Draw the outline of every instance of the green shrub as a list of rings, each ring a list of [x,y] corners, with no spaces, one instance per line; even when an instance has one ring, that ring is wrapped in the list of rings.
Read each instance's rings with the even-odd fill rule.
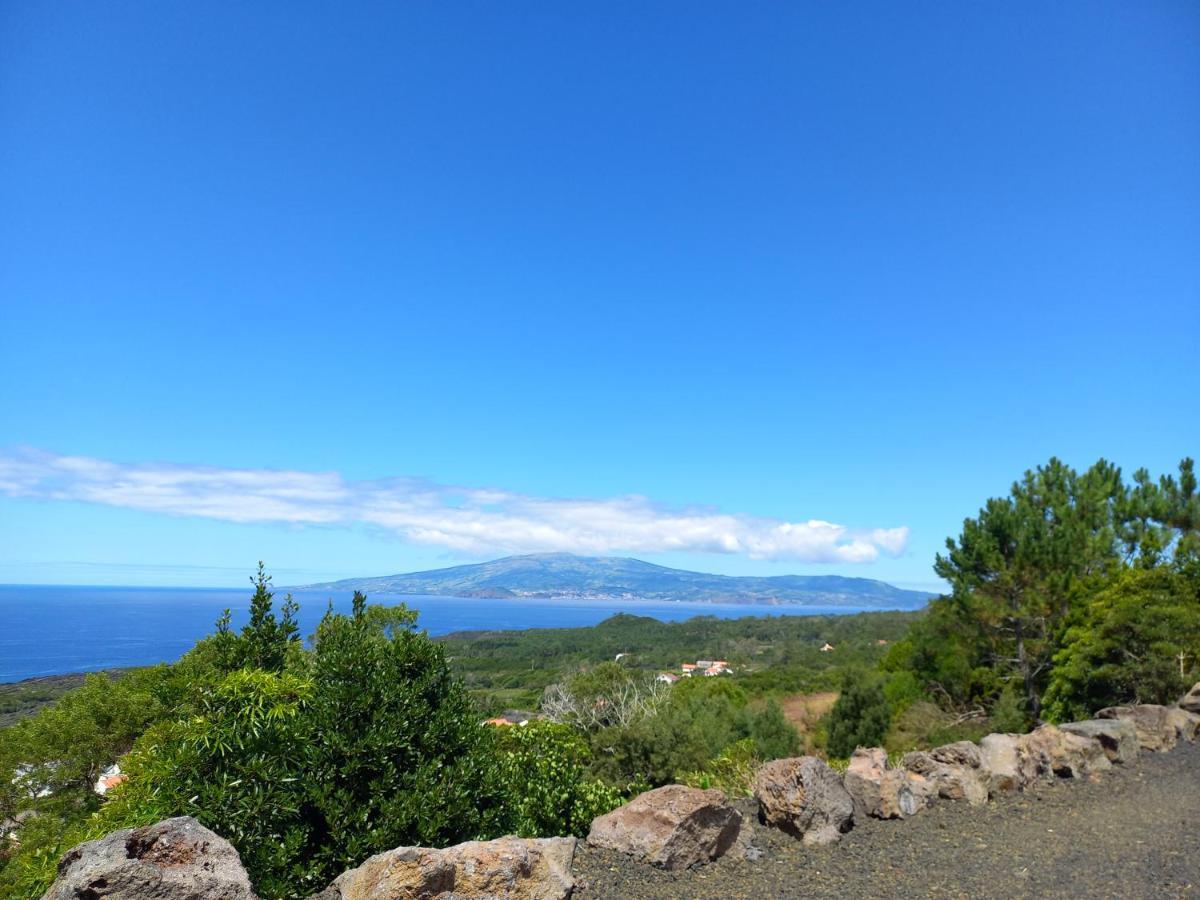
[[[307,667],[314,685],[304,718],[309,737],[302,756],[307,786],[305,815],[319,822],[320,840],[314,855],[326,873],[335,873],[381,850],[404,845],[439,846],[498,833],[502,829],[503,797],[491,735],[480,723],[465,690],[447,668],[443,646],[411,628],[416,614],[392,608],[389,620],[381,608],[368,608],[364,596],[357,594],[352,616],[327,614],[317,630]]]
[[[991,730],[996,732],[1021,733],[1028,731],[1031,721],[1021,692],[1013,685],[1009,684],[1004,687],[989,711],[989,723]]]
[[[627,724],[608,727],[590,735],[593,774],[612,784],[626,784],[639,779],[657,787],[675,781],[677,773],[699,770],[731,743],[746,736],[746,720],[741,714],[746,701],[744,691],[724,678],[694,678],[677,684],[663,703],[651,714]]]
[[[746,733],[757,758],[761,760],[771,760],[793,756],[799,751],[799,736],[795,728],[787,719],[778,703],[772,698],[758,708],[747,707],[739,721],[740,731]]]
[[[54,816],[22,830],[22,847],[4,874],[6,895],[38,896],[52,878],[59,853],[76,843],[118,828],[146,824],[173,815],[192,815],[235,845],[258,893],[264,897],[302,897],[318,891],[340,872],[372,854],[401,845],[439,846],[504,833],[508,824],[499,760],[491,735],[481,726],[465,691],[446,666],[443,647],[411,629],[415,616],[402,608],[371,608],[356,594],[352,616],[328,614],[318,628],[311,653],[301,651],[290,630],[272,616],[259,573],[255,627],[238,635],[220,629],[179,665],[191,684],[178,687],[174,712],[146,729],[122,764],[130,777],[94,817]],[[280,669],[226,668],[239,658],[251,658]],[[87,749],[85,758],[112,760],[104,753]],[[580,800],[581,807],[604,800],[591,795]]]
[[[717,757],[698,770],[681,774],[679,781],[684,784],[703,789],[719,789],[732,798],[753,796],[753,778],[763,760],[756,750],[755,740],[746,738],[729,746]]]
[[[883,745],[889,752],[902,754],[912,750],[922,750],[962,740],[976,741],[988,733],[999,729],[988,719],[973,719],[959,723],[954,716],[927,701],[917,701],[896,717],[883,741]]]
[[[591,820],[623,803],[622,791],[587,775],[588,745],[580,734],[568,726],[547,722],[532,722],[526,725],[498,729],[497,744],[500,752],[509,828],[522,837],[560,836],[586,836]]]
[[[913,672],[905,670],[901,670],[887,673],[884,682],[884,693],[893,717],[901,713],[914,703],[925,698],[925,693],[919,680]]]
[[[836,757],[849,757],[858,746],[877,746],[881,744],[890,724],[891,712],[879,677],[856,670],[851,670],[846,673],[841,693],[829,715],[827,750],[830,755]]]
[[[1058,722],[1087,717],[1103,706],[1127,703],[1171,703],[1189,686],[1180,670],[1177,653],[1194,661],[1200,652],[1200,602],[1193,580],[1165,568],[1126,570],[1094,587],[1083,588],[1088,600],[1076,623],[1066,631],[1061,649],[1054,657],[1054,667],[1044,701],[1047,718]]]

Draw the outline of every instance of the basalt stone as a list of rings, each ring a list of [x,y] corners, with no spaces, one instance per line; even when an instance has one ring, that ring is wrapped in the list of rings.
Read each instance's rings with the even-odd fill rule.
[[[1098,738],[1068,732],[1046,723],[1021,738],[1022,765],[1028,782],[1036,778],[1068,777],[1077,779],[1110,769],[1112,765]]]
[[[764,823],[780,828],[800,838],[808,845],[824,845],[836,842],[853,824],[854,804],[841,779],[824,761],[815,757],[808,756],[776,760],[765,764],[757,770],[754,781],[754,794],[759,803],[760,817]]]
[[[192,817],[178,817],[140,828],[117,831],[97,840],[81,844],[66,853],[59,863],[57,878],[42,900],[220,900],[254,900],[254,894],[237,852],[230,843],[205,827]]]
[[[1136,761],[1139,751],[1139,743],[1136,729],[1131,722],[1121,719],[1092,719],[1060,725],[1061,731],[1098,740],[1108,759],[1115,764],[1128,765]]]
[[[922,777],[931,784],[938,798],[954,801],[966,801],[973,807],[987,802],[989,794],[983,771],[976,765],[943,762],[945,758],[961,759],[965,757],[954,754],[942,754],[941,760],[936,753],[944,747],[928,752],[916,751],[906,754],[900,764],[906,771]],[[974,758],[979,759],[978,748],[972,744],[968,744],[975,749]]]
[[[1023,789],[1026,782],[1026,776],[1022,766],[1021,735],[1009,733],[993,733],[982,738],[979,744],[981,761],[980,768],[985,783],[991,796]]]
[[[982,762],[982,754],[978,745],[970,741],[959,741],[949,744],[940,746],[929,751],[930,756],[939,762],[971,769],[980,769]]]
[[[567,900],[576,886],[571,870],[576,844],[576,838],[523,839],[511,836],[489,841],[472,841],[446,848],[400,847],[371,857],[358,867],[344,872],[330,886],[309,900],[401,900],[405,898],[445,898],[449,900],[504,898],[508,900]]]
[[[1133,706],[1119,706],[1102,709],[1096,713],[1096,719],[1119,719],[1128,721],[1136,728],[1140,749],[1158,752],[1172,749],[1178,741],[1179,731],[1166,706],[1147,704]]]
[[[928,806],[937,793],[936,786],[922,774],[904,769],[888,769],[886,752],[881,748],[858,748],[853,754],[844,779],[846,789],[853,799],[856,814],[884,819],[909,818]]]
[[[1193,713],[1200,714],[1200,682],[1197,682],[1178,702],[1177,706],[1186,711]]]
[[[619,851],[664,869],[682,869],[716,859],[726,853],[735,843],[741,826],[741,814],[729,804],[721,791],[700,789],[681,785],[668,785],[639,795],[628,803],[594,820],[587,839],[589,845]]]
[[[1178,739],[1190,742],[1195,741],[1200,730],[1200,715],[1178,707],[1167,707],[1167,719],[1175,728]]]

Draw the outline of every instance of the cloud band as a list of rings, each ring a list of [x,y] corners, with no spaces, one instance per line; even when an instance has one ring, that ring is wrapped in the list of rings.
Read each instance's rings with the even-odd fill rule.
[[[191,516],[238,523],[284,523],[335,526],[367,525],[385,529],[410,542],[447,548],[466,555],[560,551],[590,554],[685,551],[744,555],[751,558],[826,563],[869,563],[881,555],[898,556],[905,550],[908,527],[856,529],[816,519],[800,522],[719,512],[704,508],[672,508],[637,495],[600,499],[544,498],[500,490],[444,485],[413,477],[351,482],[336,473],[261,469],[238,469],[159,463],[125,464],[88,457],[60,455],[30,448],[0,452],[0,493],[12,497],[92,503],[177,516]]]

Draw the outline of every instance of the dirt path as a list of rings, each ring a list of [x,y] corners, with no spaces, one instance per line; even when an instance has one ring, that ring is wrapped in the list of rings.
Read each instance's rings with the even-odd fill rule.
[[[721,900],[725,898],[898,897],[973,898],[1079,897],[1098,898],[1200,897],[1200,745],[1183,744],[1167,754],[1144,753],[1135,767],[1115,769],[1098,781],[1058,781],[973,809],[962,803],[943,802],[908,821],[861,823],[835,847],[815,851],[755,823],[753,842],[765,852],[758,861],[723,859],[711,865],[682,873],[667,873],[632,863],[618,855],[581,846],[576,859],[576,874],[587,883],[580,896],[587,898]]]

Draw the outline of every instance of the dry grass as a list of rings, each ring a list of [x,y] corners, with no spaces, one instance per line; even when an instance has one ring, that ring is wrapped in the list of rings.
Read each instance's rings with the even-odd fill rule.
[[[831,710],[839,695],[838,692],[831,691],[806,694],[791,695],[780,700],[780,705],[786,718],[793,724],[801,738],[803,752],[808,753],[813,752],[812,734],[821,718]]]

